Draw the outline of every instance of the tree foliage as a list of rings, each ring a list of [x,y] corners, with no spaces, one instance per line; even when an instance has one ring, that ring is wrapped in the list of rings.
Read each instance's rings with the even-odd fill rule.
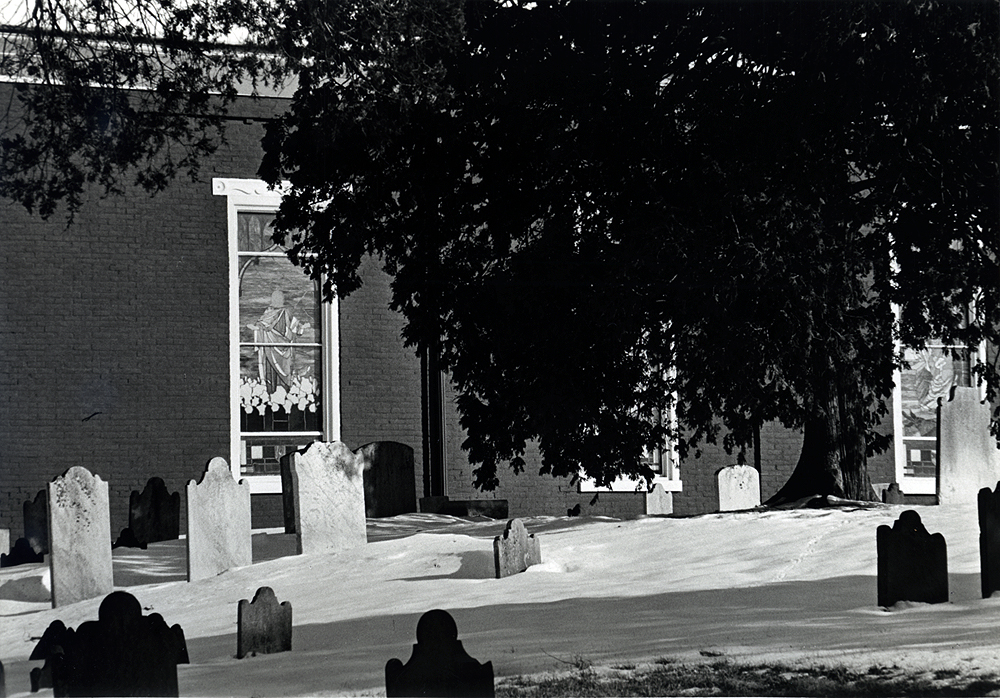
[[[262,176],[291,184],[278,219],[279,234],[292,236],[294,260],[341,296],[357,289],[362,257],[376,253],[394,278],[392,304],[406,316],[405,338],[420,351],[436,353],[455,383],[477,485],[492,488],[505,461],[519,471],[528,442],[537,441],[546,473],[591,476],[603,485],[621,475],[648,475],[639,453],[674,437],[686,453],[718,439],[742,457],[757,427],[770,419],[806,432],[801,461],[782,497],[808,493],[869,497],[865,458],[888,445],[876,427],[887,411],[899,342],[918,347],[931,337],[971,347],[997,339],[998,326],[998,12],[996,2],[788,2],[742,3],[388,0],[368,3],[287,0],[252,6],[233,0],[217,6],[226,23],[216,25],[203,5],[158,5],[156,42],[83,41],[89,53],[74,54],[89,71],[58,73],[63,90],[25,90],[29,134],[2,141],[16,175],[0,178],[5,191],[48,213],[59,197],[75,203],[84,179],[113,188],[114,174],[138,163],[140,180],[156,188],[182,165],[194,165],[208,142],[192,124],[215,127],[238,82],[292,73],[297,87],[288,112],[268,126]],[[87,104],[69,130],[40,118],[55,94],[57,116]],[[203,46],[242,27],[246,45],[214,53]],[[151,138],[141,124],[167,114],[178,129]],[[157,86],[144,106],[134,92],[109,103],[117,87]],[[998,367],[980,363],[975,369],[994,397]],[[191,160],[170,160],[165,148],[175,142],[190,148]],[[64,160],[41,157],[50,143],[63,144]],[[109,47],[132,47],[135,63],[117,59]],[[60,29],[58,49],[81,43]],[[109,131],[101,117],[129,126]]]

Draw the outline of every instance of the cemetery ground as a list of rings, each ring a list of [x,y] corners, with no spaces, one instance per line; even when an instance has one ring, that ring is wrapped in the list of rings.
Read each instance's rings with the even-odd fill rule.
[[[418,617],[430,608],[446,608],[455,618],[464,648],[478,661],[493,661],[498,695],[788,695],[880,694],[1000,695],[1000,598],[981,599],[976,504],[955,506],[850,506],[733,512],[686,518],[650,517],[624,521],[606,518],[533,517],[522,521],[540,540],[542,563],[508,578],[493,577],[492,542],[507,522],[420,514],[368,520],[368,545],[340,552],[296,556],[294,537],[274,530],[254,534],[254,565],[187,583],[184,539],[114,551],[115,587],[135,594],[145,610],[183,627],[191,663],[178,667],[181,696],[385,695],[384,667],[388,658],[409,658]],[[890,611],[877,607],[876,528],[893,523],[904,509],[916,509],[928,530],[944,534],[948,548],[950,602],[936,605],[901,603]],[[30,652],[49,623],[57,618],[74,627],[97,616],[100,597],[53,609],[47,598],[47,567],[39,564],[0,569],[0,657],[6,667],[7,695],[29,695]],[[265,585],[293,606],[293,651],[236,659],[237,604]]]

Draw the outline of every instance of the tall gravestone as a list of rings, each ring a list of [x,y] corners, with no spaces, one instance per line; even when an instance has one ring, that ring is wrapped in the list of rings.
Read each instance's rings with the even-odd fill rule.
[[[175,539],[179,538],[180,522],[180,492],[169,493],[163,478],[152,477],[147,482],[142,492],[133,490],[130,495],[129,512],[129,528],[140,545]]]
[[[315,442],[304,450],[291,454],[289,465],[294,505],[294,518],[298,554],[308,554],[336,551],[360,546],[367,543],[363,480],[363,458],[353,453],[344,443],[336,442]]]
[[[983,598],[989,598],[992,594],[1000,589],[1000,482],[995,489],[983,488],[978,492],[978,513],[980,536],[981,591]]]
[[[188,581],[214,576],[228,569],[252,565],[251,497],[249,484],[245,479],[238,483],[234,480],[230,467],[224,458],[218,457],[210,461],[200,483],[191,480],[187,483],[186,494]]]
[[[942,505],[967,503],[973,501],[981,488],[993,486],[1000,478],[1000,453],[995,438],[990,434],[991,406],[982,402],[978,387],[954,387],[951,401],[941,400],[938,412],[938,503]]]
[[[508,521],[503,534],[494,538],[494,561],[496,578],[502,578],[523,572],[530,566],[541,563],[540,542],[533,534],[528,534],[521,520],[516,518]]]
[[[716,473],[716,481],[719,505],[719,511],[734,511],[750,509],[760,506],[761,502],[759,473],[754,467],[747,465],[732,465],[720,469]]]
[[[81,466],[75,466],[48,485],[49,541],[53,607],[61,606],[110,593],[113,588],[113,581],[108,484]]]
[[[900,601],[932,603],[943,603],[949,601],[948,590],[947,554],[945,538],[939,533],[929,534],[916,511],[907,510],[902,512],[891,528],[882,524],[877,530],[877,568],[878,606],[889,607]]]
[[[23,505],[24,529],[24,537],[35,553],[43,555],[48,553],[49,525],[48,521],[47,490],[43,489],[38,492],[32,501],[26,501]]]
[[[158,613],[143,617],[141,605],[136,598],[127,592],[117,591],[108,595],[100,605],[97,621],[86,621],[75,630],[67,627],[60,621],[53,621],[32,652],[30,659],[46,661],[46,667],[33,676],[33,685],[43,686],[50,682],[57,696],[179,696],[177,664],[189,662],[183,631],[179,625],[169,627]]]
[[[241,659],[250,654],[269,654],[292,650],[292,605],[287,601],[279,603],[271,587],[264,586],[257,589],[252,601],[240,600],[238,604],[237,635],[237,658]]]
[[[447,611],[436,609],[427,612],[419,619],[416,630],[417,642],[413,647],[410,659],[404,664],[397,658],[390,659],[385,666],[386,688],[387,698],[414,696],[434,696],[482,698],[492,698],[495,694],[492,661],[482,664],[468,654],[458,639],[457,624]]]
[[[404,444],[390,441],[369,443],[355,452],[363,459],[364,475],[363,475],[366,515],[371,518],[388,517],[417,511],[417,505],[413,448]]]

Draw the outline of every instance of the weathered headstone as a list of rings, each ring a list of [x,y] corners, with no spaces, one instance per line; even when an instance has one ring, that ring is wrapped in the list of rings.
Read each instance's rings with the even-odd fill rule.
[[[4,554],[10,552],[11,546],[10,530],[3,527],[0,531],[0,554]]]
[[[214,576],[228,569],[252,565],[252,544],[250,487],[247,481],[236,482],[225,458],[217,457],[210,461],[200,483],[191,480],[186,485],[187,508],[187,537],[188,581]]]
[[[292,608],[290,602],[279,603],[271,587],[264,586],[257,589],[252,601],[240,600],[238,604],[237,657],[241,659],[248,655],[284,652],[292,650]]]
[[[716,473],[719,507],[719,511],[734,511],[750,509],[760,506],[761,502],[759,474],[755,467],[747,465],[732,465],[720,469]]]
[[[494,558],[496,578],[501,578],[517,574],[526,570],[529,566],[541,563],[540,542],[533,534],[528,534],[521,520],[516,518],[508,521],[504,533],[494,538]]]
[[[37,554],[47,554],[49,550],[48,544],[49,532],[47,505],[47,489],[42,489],[36,495],[33,501],[26,501],[23,505],[24,529],[24,537]]]
[[[1000,590],[1000,482],[993,491],[985,487],[978,492],[978,512],[980,535],[981,591],[983,598],[989,598],[996,591]]]
[[[110,519],[107,483],[81,466],[75,466],[48,485],[49,515],[49,546],[53,607],[65,605],[111,592],[113,588],[112,553],[110,535]]]
[[[645,510],[646,515],[669,515],[673,513],[673,492],[667,492],[661,484],[657,483],[645,494],[646,505]]]
[[[163,478],[152,477],[147,482],[142,492],[133,490],[130,495],[129,512],[129,529],[136,542],[143,548],[150,543],[178,539],[180,527],[180,492],[169,493]]]
[[[100,605],[97,621],[85,621],[75,631],[57,620],[52,623],[32,652],[30,659],[47,661],[45,667],[31,677],[33,685],[45,686],[47,671],[56,696],[178,696],[177,664],[189,662],[183,630],[178,624],[169,628],[160,614],[143,615],[141,606],[135,597],[122,590],[108,595]]]
[[[902,512],[891,528],[882,524],[877,530],[877,570],[878,606],[889,607],[900,601],[932,603],[943,603],[949,601],[948,588],[947,553],[945,540],[941,533],[929,534],[916,511],[907,510]]]
[[[295,529],[298,553],[307,554],[336,551],[364,545],[367,541],[363,481],[363,458],[353,453],[344,443],[336,442],[315,442],[304,450],[291,454],[289,466],[294,504]]]
[[[905,504],[905,499],[904,494],[901,492],[899,484],[895,482],[889,484],[887,488],[883,493],[882,497],[883,503],[890,504]]]
[[[989,403],[984,403],[978,387],[953,387],[951,400],[939,400],[938,421],[938,503],[942,505],[970,503],[982,487],[992,487],[1000,478],[1000,452],[995,439],[990,433],[991,415],[992,411]]]
[[[413,448],[404,444],[390,441],[369,443],[355,451],[363,460],[364,474],[363,476],[366,516],[371,518],[388,517],[417,511],[417,507]]]
[[[458,639],[457,624],[447,611],[436,609],[423,614],[418,622],[416,632],[417,642],[413,647],[411,656],[405,665],[397,658],[390,659],[385,666],[387,698],[406,696],[419,696],[492,698],[495,694],[492,662],[480,663],[467,653]]]
[[[0,568],[17,566],[23,564],[44,562],[44,555],[40,553],[36,553],[26,538],[18,538],[8,553],[0,553]]]

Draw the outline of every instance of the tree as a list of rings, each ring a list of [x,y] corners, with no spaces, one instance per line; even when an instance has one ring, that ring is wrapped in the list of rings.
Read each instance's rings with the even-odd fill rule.
[[[297,87],[290,111],[269,126],[261,173],[292,185],[278,217],[279,234],[292,236],[292,258],[325,283],[327,294],[353,292],[362,256],[377,253],[393,278],[393,306],[406,316],[406,341],[437,356],[456,384],[478,487],[492,488],[504,461],[521,470],[527,441],[537,440],[546,473],[574,476],[581,470],[603,484],[623,475],[651,475],[639,462],[640,451],[676,437],[685,453],[718,439],[742,458],[757,426],[770,419],[806,432],[800,463],[779,499],[816,493],[870,499],[865,458],[887,445],[875,428],[886,412],[893,368],[902,362],[893,339],[915,346],[934,336],[967,345],[998,340],[997,129],[998,26],[994,3],[715,3],[475,2],[464,5],[400,0],[373,5],[299,2],[267,5],[280,32],[259,42],[297,75]],[[996,365],[975,369],[995,396]],[[674,406],[680,430],[658,418]]]

